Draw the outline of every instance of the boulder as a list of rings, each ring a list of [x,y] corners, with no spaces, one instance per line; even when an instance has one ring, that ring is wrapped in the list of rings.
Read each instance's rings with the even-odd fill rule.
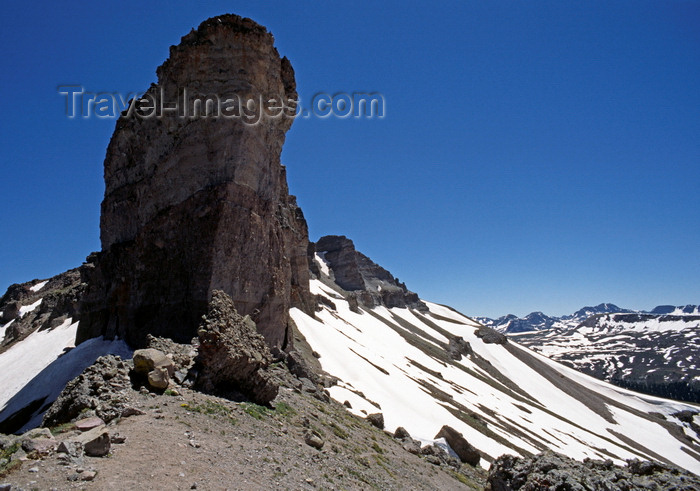
[[[85,455],[95,457],[103,457],[109,453],[111,447],[110,434],[104,426],[100,426],[80,434],[73,436],[68,439],[68,445],[72,446],[79,445],[81,446]]]
[[[404,439],[411,438],[411,436],[407,430],[403,427],[397,427],[397,428],[394,433],[394,438],[402,440]]]
[[[166,356],[166,354],[156,349],[150,348],[146,349],[135,350],[133,356],[134,370],[137,373],[147,374],[156,368],[161,368],[166,369],[169,376],[173,376],[175,369],[175,365],[172,359]]]
[[[55,439],[41,438],[26,438],[22,440],[22,449],[29,454],[30,453],[35,452],[41,455],[47,455],[54,451],[59,443]]]
[[[168,338],[153,336],[149,334],[147,337],[147,347],[155,349],[167,354],[166,356],[173,361],[175,367],[175,372],[180,371],[186,372],[192,366],[196,353],[196,344],[188,343],[177,343]]]
[[[150,386],[155,389],[160,390],[164,390],[168,387],[170,379],[168,372],[166,368],[156,367],[148,373],[147,379]]]
[[[256,330],[256,326],[249,316],[240,316],[234,306],[231,297],[222,291],[214,290],[207,314],[204,317],[198,333],[200,345],[196,363],[198,371],[196,386],[207,392],[219,393],[224,396],[232,396],[239,392],[260,404],[267,404],[275,398],[280,387],[267,370],[273,357],[263,338]]]
[[[131,407],[124,407],[120,414],[120,417],[125,418],[133,416],[144,415],[144,411],[141,410],[137,408]]]
[[[301,379],[305,378],[315,382],[318,378],[317,374],[312,370],[301,354],[295,350],[291,350],[286,355],[284,359],[291,373]]]
[[[13,435],[7,435],[0,433],[0,450],[4,450],[12,446],[16,441],[18,437]]]
[[[369,414],[366,418],[369,423],[376,427],[380,429],[384,429],[384,418],[382,413],[371,413],[373,414]]]
[[[83,454],[83,448],[81,443],[76,441],[66,440],[60,442],[57,448],[57,452],[69,455],[70,457],[77,458],[81,457]]]
[[[324,446],[324,442],[320,435],[314,431],[307,430],[304,435],[304,440],[306,444],[310,446],[319,450]]]
[[[408,452],[415,455],[419,455],[421,452],[421,445],[420,441],[410,438],[406,438],[402,444],[402,448]]]
[[[462,462],[474,466],[478,464],[481,458],[479,451],[466,440],[461,433],[448,425],[444,425],[435,437],[436,439],[443,438],[454,451]]]

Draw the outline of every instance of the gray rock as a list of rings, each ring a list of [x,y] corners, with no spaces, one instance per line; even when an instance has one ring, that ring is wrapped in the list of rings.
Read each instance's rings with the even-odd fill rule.
[[[438,466],[442,463],[438,456],[432,455],[427,455],[425,458],[425,460],[432,464]]]
[[[373,414],[369,414],[366,418],[369,423],[376,427],[380,429],[384,429],[384,418],[382,413],[371,413]]]
[[[284,359],[291,373],[298,377],[300,379],[307,379],[315,382],[318,378],[318,374],[315,374],[303,357],[297,350],[291,350],[286,355]]]
[[[403,441],[402,446],[403,449],[412,454],[417,455],[421,454],[422,447],[420,441],[408,438]]]
[[[446,450],[437,444],[432,444],[420,448],[420,454],[424,456],[427,460],[436,465],[443,465],[451,467],[455,469],[459,469],[461,464],[458,460],[448,454]],[[435,460],[435,459],[437,459],[437,464]]]
[[[98,427],[70,438],[67,440],[73,444],[80,444],[85,455],[95,457],[103,457],[109,453],[111,446],[110,436],[105,427]]]
[[[168,338],[149,335],[147,337],[147,347],[156,349],[166,354],[166,356],[172,360],[175,366],[175,372],[183,370],[186,374],[188,369],[192,366],[196,352],[196,347],[189,343],[177,343]]]
[[[0,434],[0,450],[4,450],[14,444],[17,438],[16,436],[12,435],[10,435]]]
[[[483,340],[484,343],[489,344],[499,344],[503,345],[508,342],[507,337],[503,334],[491,328],[485,326],[481,326],[475,331],[475,335]]]
[[[469,343],[465,341],[462,337],[458,336],[454,336],[449,339],[448,349],[448,353],[452,359],[458,361],[462,359],[462,356],[468,356],[473,353],[472,349]]]
[[[58,443],[55,439],[39,438],[22,438],[22,449],[29,454],[30,453],[34,452],[40,455],[47,455],[54,451]]]
[[[124,444],[126,441],[126,436],[121,435],[117,433],[116,433],[112,435],[111,434],[110,440],[112,444]]]
[[[148,373],[147,377],[148,383],[152,388],[159,390],[165,390],[169,385],[170,381],[169,374],[167,369],[163,367],[156,367]]]
[[[38,439],[36,438],[52,439],[54,438],[51,432],[48,428],[35,428],[30,430],[29,430],[22,435],[21,436],[22,439]]]
[[[172,359],[166,356],[166,354],[156,349],[150,348],[146,349],[141,349],[134,351],[133,357],[134,369],[135,373],[147,374],[157,368],[161,368],[166,370],[168,375],[171,376],[175,370],[175,365]]]
[[[302,389],[304,392],[311,393],[315,393],[319,390],[316,386],[310,379],[306,378],[301,378],[299,379],[302,384]]]
[[[85,472],[81,473],[80,479],[83,481],[93,481],[97,475],[96,471],[83,471]]]
[[[173,378],[177,384],[178,384],[182,385],[185,381],[187,379],[188,371],[183,369],[182,370],[178,370],[174,373]]]
[[[464,438],[462,434],[451,427],[445,424],[434,438],[444,438],[449,445],[459,457],[462,462],[474,466],[478,464],[481,458],[479,451],[474,447]]]
[[[397,427],[397,428],[394,433],[394,438],[402,440],[411,438],[411,437],[408,431],[403,427]]]
[[[125,418],[133,416],[142,415],[146,414],[141,410],[137,408],[131,407],[126,407],[120,412],[120,417]]]
[[[66,454],[74,458],[80,458],[83,454],[83,450],[82,443],[77,441],[65,440],[59,443],[57,449],[58,453]]]
[[[243,317],[237,313],[230,296],[222,291],[214,290],[206,317],[204,317],[198,333],[200,345],[196,363],[198,370],[196,385],[204,391],[219,393],[225,396],[234,388],[259,404],[267,404],[275,398],[280,387],[267,369],[273,357],[263,338],[256,330],[255,324],[248,316]]]
[[[107,355],[97,359],[93,365],[87,368],[77,377],[68,383],[54,403],[50,407],[45,414],[41,426],[51,427],[71,421],[80,415],[84,415],[86,410],[91,410],[104,421],[108,422],[120,416],[123,410],[127,407],[131,381],[129,375],[131,365],[129,361],[123,361],[119,356]]]
[[[324,442],[320,435],[314,431],[307,430],[304,435],[304,440],[306,444],[312,447],[320,450],[324,446]]]
[[[637,460],[628,461],[627,467],[616,466],[610,460],[605,461],[586,459],[582,462],[577,461],[549,450],[529,458],[516,457],[511,455],[504,455],[495,460],[489,471],[487,489],[494,491],[509,491],[541,489],[541,483],[547,482],[547,489],[588,490],[597,490],[620,491],[648,489],[673,489],[679,491],[694,491],[700,488],[700,477],[672,466],[657,462],[641,462]]]

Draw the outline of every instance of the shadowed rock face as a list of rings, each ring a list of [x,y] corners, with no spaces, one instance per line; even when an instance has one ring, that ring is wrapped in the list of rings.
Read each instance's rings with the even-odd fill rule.
[[[293,69],[286,58],[281,59],[273,44],[273,36],[252,20],[228,14],[207,20],[170,49],[170,58],[157,70],[158,84],[151,87],[146,95],[169,108],[178,100],[178,109],[151,118],[122,114],[108,147],[104,167],[106,189],[101,209],[102,252],[95,257],[95,266],[86,276],[88,291],[84,298],[78,342],[100,335],[124,337],[133,347],[145,346],[148,333],[184,342],[191,340],[215,288],[231,296],[241,315],[250,315],[270,346],[285,348],[288,341],[288,309],[295,305],[307,311],[311,302],[308,288],[307,225],[294,197],[289,195],[284,167],[279,163],[282,145],[293,120],[289,117],[263,118],[256,124],[229,117],[184,117],[184,89],[190,101],[200,97],[217,97],[222,101],[236,97],[255,100],[259,111],[261,100],[289,101],[297,98]],[[139,114],[148,114],[142,105]]]

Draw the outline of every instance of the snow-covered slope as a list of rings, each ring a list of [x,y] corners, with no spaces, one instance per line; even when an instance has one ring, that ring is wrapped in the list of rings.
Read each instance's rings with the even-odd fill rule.
[[[403,425],[414,437],[431,442],[443,424],[449,425],[461,432],[483,455],[482,465],[503,453],[526,454],[549,448],[578,459],[589,457],[603,459],[653,458],[668,461],[695,472],[700,472],[700,437],[673,415],[684,410],[699,412],[695,406],[633,393],[579,373],[533,352],[512,341],[502,344],[488,344],[476,333],[481,327],[477,322],[447,307],[427,302],[430,311],[424,314],[407,308],[365,307],[354,308],[345,300],[343,290],[322,275],[322,279],[312,279],[312,291],[325,299],[314,318],[294,308],[291,314],[299,330],[317,353],[323,369],[341,381],[329,391],[333,398],[341,402],[348,401],[356,414],[382,412],[389,431]],[[451,341],[459,337],[468,342],[472,352],[457,360],[447,351]]]
[[[78,375],[101,355],[116,354],[129,357],[131,352],[124,341],[107,341],[100,338],[92,339],[75,348],[75,341],[78,322],[74,322],[75,305],[81,286],[79,270],[71,270],[46,280],[12,285],[0,299],[0,399],[0,434],[20,431],[37,426],[41,421],[42,415],[67,383]]]

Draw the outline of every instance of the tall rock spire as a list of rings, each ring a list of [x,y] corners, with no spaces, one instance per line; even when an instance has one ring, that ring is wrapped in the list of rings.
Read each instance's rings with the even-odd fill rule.
[[[225,14],[205,21],[170,49],[170,58],[157,70],[158,80],[118,121],[104,160],[105,194],[101,209],[101,251],[94,259],[94,267],[87,276],[88,290],[83,301],[78,341],[101,335],[123,337],[134,346],[142,345],[149,333],[187,342],[192,338],[214,290],[222,290],[231,296],[239,313],[251,315],[269,345],[284,348],[289,340],[288,308],[310,306],[307,253],[308,233],[303,214],[288,191],[285,169],[280,163],[280,152],[293,119],[275,108],[284,103],[292,106],[297,96],[293,69],[287,59],[280,57],[267,30],[249,19]],[[264,104],[271,105],[274,110],[262,113]]]

